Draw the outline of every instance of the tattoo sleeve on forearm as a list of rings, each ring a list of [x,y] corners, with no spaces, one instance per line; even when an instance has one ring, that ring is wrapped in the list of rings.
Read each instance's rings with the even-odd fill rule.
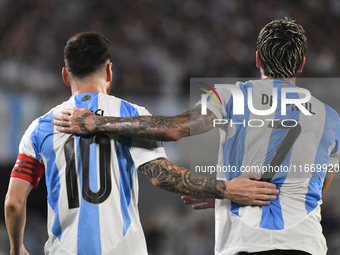
[[[89,132],[89,131],[85,124],[86,120],[86,118],[93,115],[93,113],[84,113],[82,116],[75,118],[75,121],[79,126],[82,131],[86,133]]]
[[[95,128],[96,132],[111,132],[142,139],[148,139],[164,141],[169,141],[179,139],[190,135],[201,134],[213,128],[213,121],[216,117],[212,112],[208,110],[206,115],[201,115],[201,109],[198,107],[179,115],[171,117],[163,116],[139,116],[122,118],[120,117],[111,117],[97,116],[92,123]],[[87,116],[83,116],[83,122]],[[84,124],[80,128],[86,128]]]
[[[146,164],[140,166],[139,170],[144,173],[147,178],[151,180],[154,185],[174,193],[178,193],[195,197],[210,198],[217,198],[221,199],[224,198],[224,193],[226,189],[225,183],[223,181],[209,178],[193,173],[191,173],[189,169],[184,168],[171,163],[167,159],[161,158],[146,163]]]

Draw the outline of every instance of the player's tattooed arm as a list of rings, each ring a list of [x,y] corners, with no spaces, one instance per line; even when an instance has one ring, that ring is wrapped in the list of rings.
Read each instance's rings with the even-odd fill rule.
[[[57,126],[57,130],[61,132],[76,134],[91,134],[100,132],[115,133],[142,139],[148,139],[164,141],[176,141],[184,137],[192,135],[199,134],[206,132],[213,128],[213,121],[217,117],[208,109],[206,115],[202,115],[199,106],[191,110],[176,116],[150,116],[116,117],[98,116],[86,109],[76,108],[78,109],[65,109],[60,112],[63,114],[58,114],[54,116],[53,124]]]
[[[279,192],[274,184],[265,182],[259,182],[259,177],[254,173],[249,173],[242,175],[238,178],[228,181],[219,180],[205,177],[192,172],[188,169],[174,164],[163,158],[159,158],[148,162],[140,166],[139,169],[154,185],[174,193],[177,193],[192,197],[207,198],[216,198],[221,199],[226,198],[238,203],[248,205],[268,205],[270,204],[269,200],[275,200],[276,196]]]
[[[140,166],[139,169],[155,186],[159,187],[174,193],[177,193],[195,197],[208,198],[218,198],[220,199],[225,198],[226,186],[224,181],[213,179],[202,176],[195,173],[191,173],[189,169],[173,164],[164,158],[160,158],[146,163]]]

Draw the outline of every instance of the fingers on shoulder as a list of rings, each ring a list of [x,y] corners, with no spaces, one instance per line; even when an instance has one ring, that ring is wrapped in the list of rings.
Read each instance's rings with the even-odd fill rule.
[[[62,109],[61,112],[63,114],[67,114],[71,115],[73,113],[74,109],[66,108],[64,109]]]

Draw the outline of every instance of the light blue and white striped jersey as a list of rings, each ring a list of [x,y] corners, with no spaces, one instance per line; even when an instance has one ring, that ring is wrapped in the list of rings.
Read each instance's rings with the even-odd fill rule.
[[[145,108],[129,103],[113,96],[97,93],[79,94],[72,97],[67,101],[49,111],[47,114],[35,120],[26,131],[19,147],[19,153],[24,154],[44,164],[47,189],[48,193],[48,232],[49,238],[45,246],[45,254],[71,254],[92,255],[103,254],[126,255],[147,254],[146,242],[139,218],[138,205],[138,190],[137,169],[139,165],[160,157],[166,157],[164,149],[159,142],[151,141],[142,141],[118,135],[100,134],[92,136],[75,136],[58,132],[52,124],[53,116],[65,108],[87,108],[99,115],[122,117],[144,115],[151,115]]]
[[[276,249],[286,249],[301,250],[317,255],[326,254],[327,247],[320,223],[320,206],[322,202],[321,191],[327,168],[339,166],[339,148],[340,130],[338,114],[328,106],[313,97],[304,106],[312,115],[305,115],[293,104],[286,106],[286,115],[281,115],[281,88],[288,87],[292,88],[297,86],[280,80],[252,80],[245,83],[235,83],[244,96],[244,115],[233,114],[233,97],[230,90],[222,88],[216,90],[222,100],[222,104],[216,103],[208,97],[207,108],[213,112],[218,119],[226,119],[229,123],[219,126],[220,134],[219,165],[232,171],[220,171],[217,175],[218,179],[231,180],[243,172],[252,171],[260,172],[270,165],[278,165],[277,173],[271,182],[276,184],[280,192],[277,199],[268,206],[245,206],[226,200],[216,200],[216,242],[215,251],[217,255],[235,254],[240,251],[251,252]],[[273,92],[273,87],[277,89],[277,109],[269,115],[255,115],[249,109],[247,97],[248,93],[248,88],[252,88],[252,102],[255,109],[260,110],[266,110],[271,107]],[[295,93],[287,93],[287,98],[302,98],[306,95]],[[274,156],[282,154],[286,155],[273,163]],[[286,154],[281,151],[284,146],[287,150]],[[287,128],[294,125],[299,128]]]

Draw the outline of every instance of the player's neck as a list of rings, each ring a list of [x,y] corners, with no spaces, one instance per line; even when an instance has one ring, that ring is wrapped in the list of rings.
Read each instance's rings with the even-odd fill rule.
[[[109,92],[109,90],[110,84],[109,84],[103,80],[93,79],[89,79],[85,80],[81,79],[83,80],[73,80],[71,84],[71,87],[72,95],[75,95],[81,93],[97,93],[108,94]]]
[[[261,78],[262,80],[269,79],[275,79],[284,81],[295,85],[296,83],[296,77],[286,78],[275,78],[268,76],[264,75],[264,74],[261,69]]]

